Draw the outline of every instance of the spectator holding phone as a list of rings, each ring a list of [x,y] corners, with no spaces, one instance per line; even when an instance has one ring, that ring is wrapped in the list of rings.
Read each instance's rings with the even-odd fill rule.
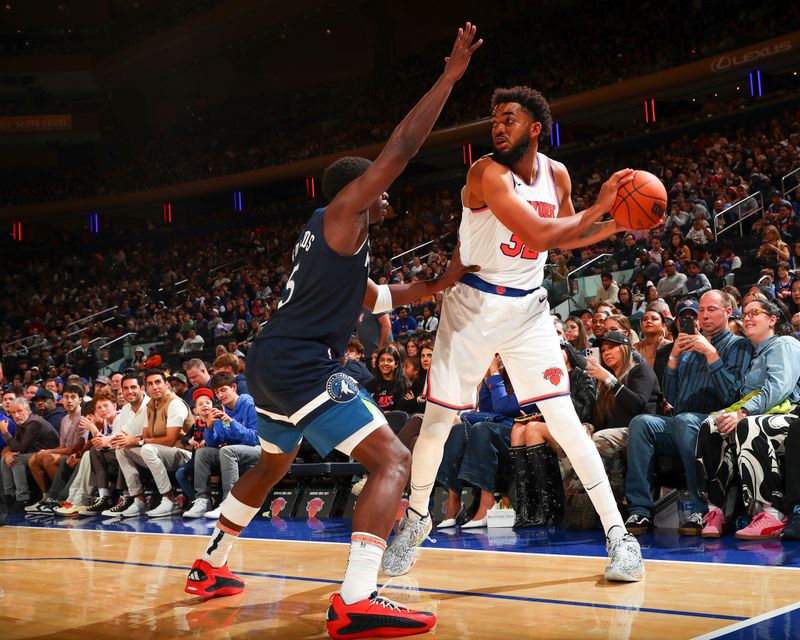
[[[737,532],[735,536],[745,539],[770,538],[783,529],[784,512],[790,511],[784,501],[784,485],[779,458],[800,397],[800,343],[791,335],[785,308],[775,301],[754,299],[746,304],[743,314],[744,331],[754,348],[753,358],[743,381],[738,402],[704,421],[700,430],[697,445],[697,474],[700,494],[708,499],[709,512],[702,533],[703,537],[719,537],[725,532],[740,494],[745,508],[753,517],[751,523]]]
[[[663,382],[664,397],[674,409],[675,416],[640,415],[633,418],[630,423],[626,493],[630,514],[625,524],[628,531],[637,536],[653,528],[650,472],[654,455],[679,455],[684,465],[688,489],[693,499],[693,513],[678,529],[684,535],[699,535],[704,525],[704,517],[708,508],[698,492],[695,470],[695,450],[699,428],[709,414],[730,405],[737,400],[740,381],[749,367],[752,352],[749,340],[732,334],[728,327],[728,320],[732,312],[730,296],[721,291],[712,289],[701,297],[698,307],[698,322],[701,332],[681,331],[673,344]]]
[[[219,466],[222,480],[222,500],[226,497],[239,477],[240,466],[253,467],[260,457],[260,450],[256,429],[257,417],[252,397],[247,394],[238,395],[233,374],[225,372],[213,375],[210,389],[199,388],[195,392],[195,404],[199,399],[203,406],[198,410],[205,424],[203,439],[205,445],[197,449],[195,454],[194,477],[195,500],[190,510],[184,513],[184,517],[190,518],[205,517],[215,519],[220,515],[211,509],[209,481],[214,468]],[[213,406],[214,392],[224,408]],[[209,400],[213,405],[208,407]]]

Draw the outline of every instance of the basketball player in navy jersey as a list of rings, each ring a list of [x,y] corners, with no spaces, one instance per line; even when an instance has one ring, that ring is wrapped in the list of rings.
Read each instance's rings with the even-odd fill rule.
[[[433,527],[428,511],[429,497],[456,412],[472,406],[473,390],[495,353],[500,354],[522,408],[535,403],[550,431],[569,458],[602,520],[610,559],[604,575],[608,580],[637,581],[645,574],[638,542],[626,532],[597,449],[583,428],[569,396],[569,383],[542,282],[548,250],[557,247],[568,249],[590,245],[618,231],[615,221],[599,222],[613,204],[618,188],[633,179],[631,169],[617,171],[603,184],[595,204],[576,215],[571,200],[571,182],[566,168],[538,151],[538,138],[549,131],[551,120],[549,105],[540,93],[526,86],[495,90],[492,100],[492,133],[494,153],[478,160],[470,168],[462,195],[463,209],[459,235],[463,263],[481,265],[480,274],[468,273],[446,294],[429,375],[425,415],[413,456],[409,508],[381,563],[387,575],[404,575],[414,563],[418,548]],[[615,393],[625,383],[612,377],[606,383]],[[546,460],[532,461],[533,468],[546,468]]]
[[[240,593],[245,584],[228,570],[226,560],[233,542],[262,506],[270,489],[285,476],[304,436],[323,457],[336,449],[357,459],[370,473],[356,507],[347,569],[340,591],[331,596],[326,629],[333,638],[353,638],[379,635],[395,637],[425,632],[436,623],[433,613],[412,610],[377,595],[377,572],[409,472],[410,455],[391,430],[374,401],[339,364],[362,307],[381,313],[446,288],[477,267],[464,268],[456,251],[444,275],[438,280],[380,287],[368,279],[369,256],[368,225],[383,219],[388,204],[386,190],[404,169],[429,134],[454,85],[465,72],[471,57],[483,40],[475,40],[476,28],[468,22],[459,32],[440,79],[400,123],[373,164],[363,158],[344,158],[333,163],[323,175],[323,190],[330,205],[314,212],[294,247],[292,269],[276,311],[248,352],[246,376],[259,416],[258,429],[263,451],[260,462],[240,479],[222,505],[220,517],[205,553],[195,562],[187,580],[186,592],[207,597]]]

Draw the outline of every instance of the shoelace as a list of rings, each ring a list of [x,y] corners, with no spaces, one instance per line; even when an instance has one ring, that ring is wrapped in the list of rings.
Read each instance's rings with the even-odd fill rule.
[[[372,603],[397,612],[410,611],[407,607],[381,596],[376,595],[371,598]]]
[[[767,518],[769,515],[768,513],[764,511],[757,514],[750,524],[749,526],[754,526]]]

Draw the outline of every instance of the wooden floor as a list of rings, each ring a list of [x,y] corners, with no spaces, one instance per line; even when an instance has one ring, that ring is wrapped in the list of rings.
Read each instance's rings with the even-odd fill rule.
[[[187,569],[204,546],[204,538],[188,536],[8,527],[0,530],[0,638],[106,638],[138,640],[153,638],[325,638],[324,617],[329,595],[336,590],[345,566],[347,547],[341,544],[240,540],[231,554],[230,566],[247,580],[247,590],[238,596],[204,602],[182,592]],[[460,639],[513,638],[691,638],[800,600],[800,573],[796,569],[650,561],[646,581],[636,584],[610,584],[601,578],[605,560],[596,558],[425,549],[411,575],[389,581],[384,588],[389,597],[438,613],[438,627],[427,637]]]

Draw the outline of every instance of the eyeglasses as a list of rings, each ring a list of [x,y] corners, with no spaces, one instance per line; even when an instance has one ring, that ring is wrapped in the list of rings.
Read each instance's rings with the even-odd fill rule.
[[[742,313],[742,318],[745,319],[750,318],[754,318],[761,314],[765,315],[770,316],[771,314],[765,311],[758,309],[755,309]]]

